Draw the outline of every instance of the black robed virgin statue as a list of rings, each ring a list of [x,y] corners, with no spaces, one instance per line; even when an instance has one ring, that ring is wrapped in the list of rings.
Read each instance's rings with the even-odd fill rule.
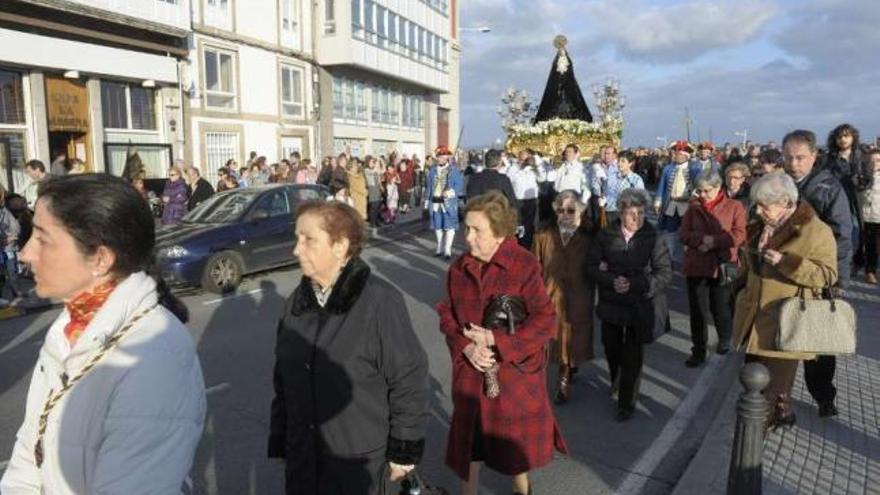
[[[558,51],[553,63],[539,108],[533,123],[540,122],[556,118],[578,120],[592,123],[593,119],[575,78],[572,62],[566,50],[567,38],[559,34],[554,40],[554,45]]]

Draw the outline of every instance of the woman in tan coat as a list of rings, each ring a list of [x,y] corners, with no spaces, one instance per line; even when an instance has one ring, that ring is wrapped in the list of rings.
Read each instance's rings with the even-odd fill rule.
[[[737,295],[734,317],[734,344],[747,353],[749,359],[762,362],[770,371],[770,382],[763,392],[771,406],[766,423],[767,428],[794,425],[795,416],[791,408],[791,393],[799,361],[815,359],[816,355],[779,351],[774,343],[779,330],[779,310],[784,301],[797,295],[799,288],[804,288],[806,297],[815,297],[820,289],[832,286],[837,280],[837,248],[831,229],[821,221],[810,205],[804,201],[798,202],[798,190],[793,180],[786,174],[768,174],[753,185],[751,191],[752,202],[757,205],[757,218],[748,228],[747,253],[742,259],[745,270],[737,285],[745,285]]]
[[[350,196],[353,201],[353,206],[360,215],[363,220],[367,220],[367,184],[363,169],[358,159],[352,159],[349,163],[346,172],[348,177],[349,187],[349,192]]]
[[[580,365],[594,357],[593,338],[594,287],[585,277],[584,262],[591,238],[581,219],[586,208],[576,192],[568,190],[559,194],[553,204],[559,221],[543,226],[536,234],[532,250],[542,266],[544,282],[549,296],[556,310],[556,337],[552,342],[551,357],[559,366],[558,381],[555,400],[559,405],[569,400],[571,378]]]

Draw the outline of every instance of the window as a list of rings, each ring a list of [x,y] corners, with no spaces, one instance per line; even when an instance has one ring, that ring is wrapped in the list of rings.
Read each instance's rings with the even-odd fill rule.
[[[114,129],[156,130],[155,93],[152,89],[110,81],[101,81],[102,114],[104,128]]]
[[[206,174],[211,182],[215,184],[218,179],[217,170],[221,167],[225,166],[226,162],[230,159],[240,160],[240,154],[239,150],[240,136],[239,132],[207,132],[205,135],[205,144],[207,169]]]
[[[324,34],[335,34],[336,30],[335,19],[335,0],[325,0],[324,17]]]
[[[234,54],[213,49],[205,49],[204,54],[205,79],[206,107],[225,109],[234,109],[236,104],[236,97],[234,81],[235,77],[234,68]]]
[[[124,129],[128,129],[128,116],[126,90],[127,86],[125,84],[102,81],[101,86],[102,108],[103,124],[105,128]]]
[[[255,208],[254,213],[258,211],[264,211],[271,217],[285,216],[290,214],[290,208],[288,202],[287,195],[283,189],[282,190],[276,191],[262,198]]]
[[[395,45],[399,43],[398,29],[397,25],[399,17],[398,15],[391,12],[389,12],[388,17],[388,37],[392,44]]]
[[[390,112],[389,123],[396,126],[400,124],[400,117],[399,102],[400,98],[398,93],[392,93],[390,97]]]
[[[358,121],[367,122],[369,119],[367,105],[367,88],[365,84],[361,83],[356,83],[355,87],[356,105],[356,118]]]
[[[387,33],[386,18],[387,8],[380,6],[376,6],[376,20],[377,32],[380,46],[384,46],[387,38]]]
[[[380,122],[381,117],[380,100],[380,89],[374,87],[371,91],[371,98],[372,102],[371,117],[372,122],[376,123]]]
[[[4,129],[0,131],[0,185],[10,192],[23,192],[30,180],[24,172],[25,157],[25,131],[10,130]]]
[[[375,5],[373,1],[369,0],[365,0],[364,7],[364,20],[365,30],[369,33],[375,33],[374,22],[374,15]]]
[[[22,77],[20,73],[16,72],[0,70],[0,123],[5,124],[25,124],[25,109],[23,95]]]
[[[282,42],[287,46],[298,48],[299,44],[298,34],[299,20],[298,4],[300,0],[281,0],[282,5],[281,20]]]
[[[153,89],[134,86],[129,86],[132,129],[156,130],[155,107],[155,98]]]
[[[300,118],[304,117],[303,69],[287,65],[281,65],[281,72],[282,114],[286,117],[295,117]]]
[[[293,203],[297,204],[301,202],[317,200],[322,200],[323,196],[320,191],[321,190],[310,188],[297,188],[289,191],[293,199]]]
[[[345,80],[343,87],[344,118],[349,119],[354,119],[356,114],[354,92],[354,85],[351,81]]]
[[[423,128],[424,124],[422,112],[422,100],[420,96],[403,95],[403,126],[411,128]]]
[[[227,30],[231,30],[232,28],[231,17],[229,5],[229,0],[206,0],[204,19],[206,24],[212,26]]]
[[[362,0],[351,0],[351,7],[352,11],[351,14],[352,18],[353,34],[354,36],[359,37],[363,35],[363,18],[361,8],[362,4]]]
[[[340,119],[344,118],[343,101],[343,84],[342,80],[338,78],[334,78],[333,83],[333,98],[334,118],[338,118]]]
[[[419,45],[417,35],[417,26],[410,21],[409,23],[409,34],[408,38],[410,54],[413,57],[417,55],[418,47]]]

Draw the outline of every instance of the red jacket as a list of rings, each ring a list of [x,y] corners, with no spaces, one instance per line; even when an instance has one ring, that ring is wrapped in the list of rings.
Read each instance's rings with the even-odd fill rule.
[[[721,260],[738,263],[738,249],[746,240],[746,216],[745,209],[739,201],[725,197],[709,212],[698,199],[691,200],[689,207],[682,220],[679,232],[680,237],[685,248],[685,256],[683,270],[684,276],[717,278]],[[705,253],[697,250],[706,235],[713,236],[715,248]]]
[[[445,463],[463,479],[468,479],[474,437],[479,425],[487,466],[503,474],[514,475],[548,464],[552,459],[554,447],[565,454],[567,449],[556,422],[546,390],[546,362],[544,347],[556,334],[554,309],[544,287],[540,266],[536,258],[512,239],[503,242],[489,263],[483,264],[468,254],[463,255],[450,266],[447,283],[447,299],[436,306],[440,317],[440,329],[445,334],[452,360],[452,390],[453,410]],[[466,323],[481,323],[484,310],[493,296],[502,294],[519,295],[526,302],[528,317],[512,336],[502,329],[494,332],[500,365],[499,376],[501,395],[495,399],[488,399],[483,392],[484,375],[471,366],[462,351],[471,342],[461,334]]]
[[[399,178],[400,176],[400,182],[399,186],[400,192],[407,192],[414,187],[415,181],[415,177],[414,170],[411,164],[407,160],[407,168],[404,172],[398,168]]]

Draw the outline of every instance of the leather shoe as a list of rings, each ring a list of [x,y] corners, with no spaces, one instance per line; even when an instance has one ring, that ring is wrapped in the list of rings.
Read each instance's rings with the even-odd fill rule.
[[[628,421],[632,417],[634,413],[634,409],[626,407],[619,407],[615,419],[619,422],[623,422]]]
[[[873,273],[868,273],[865,278],[866,283],[871,284],[877,284],[878,280],[875,274]]]
[[[705,361],[705,355],[694,353],[685,361],[685,365],[690,368],[695,368],[701,366]]]
[[[827,402],[819,403],[819,410],[818,415],[823,418],[830,417],[838,415],[839,412],[835,405],[832,401]]]

